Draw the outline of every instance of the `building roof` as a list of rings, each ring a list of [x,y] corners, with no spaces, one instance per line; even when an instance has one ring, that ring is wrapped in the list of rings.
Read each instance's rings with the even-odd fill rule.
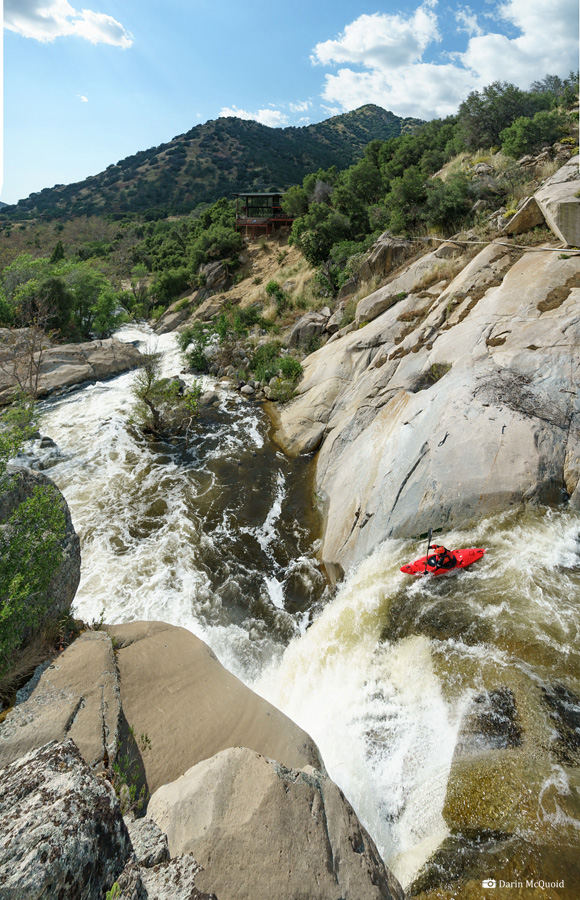
[[[236,192],[233,196],[245,196],[264,197],[279,196],[286,192],[282,190],[273,192],[258,192],[251,190],[246,190],[248,191]]]

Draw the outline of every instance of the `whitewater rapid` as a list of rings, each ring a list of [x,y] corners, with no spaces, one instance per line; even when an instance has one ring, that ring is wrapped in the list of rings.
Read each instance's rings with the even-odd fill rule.
[[[318,744],[329,773],[348,797],[387,863],[406,886],[449,833],[443,815],[449,775],[463,717],[476,694],[494,678],[515,669],[534,683],[576,679],[580,660],[580,571],[578,551],[579,518],[573,512],[540,510],[494,517],[473,530],[445,535],[446,547],[485,546],[489,553],[470,570],[442,579],[412,580],[398,569],[424,549],[414,541],[386,541],[334,590],[330,589],[317,562],[319,519],[310,499],[311,462],[286,460],[269,441],[269,426],[260,407],[208,379],[204,386],[219,390],[220,405],[201,421],[190,447],[148,442],[130,425],[134,371],[42,404],[40,430],[58,445],[42,463],[67,498],[82,547],[82,573],[74,611],[86,621],[161,620],[186,627],[210,644],[224,665],[304,727]],[[173,334],[157,338],[155,348],[163,352],[164,375],[180,374],[181,362]],[[126,329],[117,336],[145,345],[152,340],[143,329]]]

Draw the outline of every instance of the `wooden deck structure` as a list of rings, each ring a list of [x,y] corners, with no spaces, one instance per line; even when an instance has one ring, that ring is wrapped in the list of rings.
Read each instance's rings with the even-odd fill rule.
[[[257,193],[248,191],[236,194],[236,229],[245,231],[245,235],[268,235],[278,228],[291,225],[294,219],[283,211],[281,204],[282,193]]]

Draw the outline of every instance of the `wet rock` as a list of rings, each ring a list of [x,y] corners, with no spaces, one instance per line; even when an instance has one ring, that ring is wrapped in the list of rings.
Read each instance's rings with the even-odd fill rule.
[[[156,622],[139,622],[126,625],[107,626],[107,630],[117,643],[117,655],[123,711],[135,734],[147,734],[151,749],[142,756],[149,788],[152,793],[162,784],[175,780],[197,762],[231,746],[246,746],[297,768],[310,764],[324,768],[319,753],[312,739],[281,712],[259,697],[223,668],[210,649],[187,630]]]
[[[248,397],[253,396],[255,393],[255,389],[249,384],[247,384],[242,387],[240,392],[244,395]]]
[[[208,390],[201,395],[198,402],[200,407],[206,407],[212,405],[217,402],[219,403],[219,397],[217,393],[212,390]]]
[[[148,814],[167,833],[171,855],[191,852],[204,869],[197,875],[196,883],[200,888],[215,891],[220,900],[251,896],[253,900],[282,900],[301,896],[350,900],[374,900],[403,899],[403,893],[397,881],[384,866],[372,840],[360,823],[345,797],[330,779],[310,767],[303,770],[289,769],[248,749],[237,747],[222,752],[196,765],[176,782],[161,787],[151,799]]]
[[[100,900],[121,873],[132,852],[130,840],[114,792],[106,780],[95,777],[83,761],[73,740],[62,743],[51,743],[24,756],[0,772],[0,896],[7,898],[60,898],[66,900]]]
[[[24,754],[49,742],[73,739],[87,765],[95,771],[104,771],[116,757],[120,729],[121,707],[116,662],[109,636],[103,631],[86,631],[58,656],[42,674],[37,685],[27,700],[12,709],[0,725],[0,766],[6,766]]]
[[[43,436],[40,440],[40,449],[51,448],[56,448],[57,446],[55,442],[49,437]]]

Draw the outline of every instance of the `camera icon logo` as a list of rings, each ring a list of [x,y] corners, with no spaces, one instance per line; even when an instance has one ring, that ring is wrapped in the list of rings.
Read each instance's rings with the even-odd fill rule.
[[[486,879],[482,881],[482,887],[485,888],[495,888],[497,887],[497,883],[495,879]]]

